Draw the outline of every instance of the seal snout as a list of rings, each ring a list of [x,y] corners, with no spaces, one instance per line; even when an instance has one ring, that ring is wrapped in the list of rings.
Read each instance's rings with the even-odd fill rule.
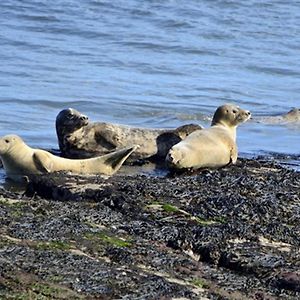
[[[89,119],[88,118],[86,115],[81,115],[80,118],[80,120],[84,121]]]
[[[180,151],[176,151],[176,149],[172,148],[171,148],[166,156],[165,160],[167,164],[170,167],[175,167],[175,166],[179,167],[181,159],[182,159],[182,155]]]
[[[166,159],[167,163],[173,163],[174,159],[171,154],[170,152],[166,155]]]
[[[79,119],[82,124],[87,125],[89,121],[89,120],[88,116],[81,114],[79,118]]]

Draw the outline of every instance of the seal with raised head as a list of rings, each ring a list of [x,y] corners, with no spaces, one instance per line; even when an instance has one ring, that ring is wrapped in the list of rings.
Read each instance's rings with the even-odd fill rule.
[[[173,130],[169,129],[152,129],[148,128],[132,127],[124,125],[101,122],[89,122],[88,117],[84,115],[72,108],[61,110],[56,118],[56,129],[60,151],[64,157],[74,158],[91,157],[96,155],[108,153],[114,150],[126,147],[133,144],[139,145],[139,148],[130,156],[130,160],[148,159],[157,160],[164,159],[170,148],[175,144],[179,142],[193,131],[201,129],[201,126],[194,124],[189,124],[181,126]]]
[[[84,174],[95,174],[112,175],[117,171],[128,157],[138,146],[133,146],[110,153],[102,156],[85,159],[69,159],[56,156],[45,150],[30,148],[18,135],[6,135],[0,139],[0,155],[7,177],[20,182],[24,177],[36,174],[48,173],[58,171],[69,171],[73,173]]]
[[[188,136],[182,141],[172,147],[166,157],[166,161],[169,167],[175,169],[188,169],[211,168],[215,168],[224,166],[230,163],[235,163],[237,159],[236,129],[239,124],[245,122],[250,118],[251,114],[249,111],[241,109],[237,106],[229,104],[225,104],[217,108],[216,112],[214,114],[211,126],[210,128],[195,131]]]

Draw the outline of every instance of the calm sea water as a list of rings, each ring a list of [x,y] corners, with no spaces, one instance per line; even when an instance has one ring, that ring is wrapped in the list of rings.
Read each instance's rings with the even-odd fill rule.
[[[287,112],[293,107],[300,107],[300,10],[299,1],[253,0],[243,1],[223,0],[183,1],[177,0],[149,1],[128,0],[124,1],[92,0],[80,1],[72,0],[49,1],[45,0],[8,0],[0,2],[0,109],[2,113],[0,120],[0,136],[11,133],[19,134],[31,146],[52,149],[58,149],[54,124],[56,115],[62,108],[73,107],[86,114],[94,121],[106,121],[146,127],[172,127],[195,121],[208,126],[207,116],[211,116],[216,107],[226,102],[232,102],[252,111],[253,116],[274,115]],[[300,154],[300,126],[267,125],[248,122],[238,129],[238,142],[241,155],[254,155],[261,152]],[[3,182],[3,171],[0,178]]]

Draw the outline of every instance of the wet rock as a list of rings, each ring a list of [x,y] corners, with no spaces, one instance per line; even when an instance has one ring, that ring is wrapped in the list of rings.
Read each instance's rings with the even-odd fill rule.
[[[298,292],[300,292],[300,273],[298,272],[288,271],[290,272],[280,272],[276,278],[274,283],[277,288],[280,289],[286,289]]]

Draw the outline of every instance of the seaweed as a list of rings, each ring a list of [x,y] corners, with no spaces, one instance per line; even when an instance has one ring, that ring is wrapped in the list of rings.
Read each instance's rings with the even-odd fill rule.
[[[1,190],[0,213],[0,259],[1,263],[0,294],[11,298],[17,295],[40,295],[62,299],[56,288],[67,289],[66,293],[73,293],[74,299],[163,299],[177,298],[196,299],[202,298],[217,299],[296,299],[300,298],[299,261],[300,233],[300,172],[284,167],[276,162],[263,159],[239,159],[238,164],[215,170],[205,170],[193,173],[171,174],[164,176],[118,174],[109,178],[98,176],[80,176],[58,173],[44,175],[31,178],[25,193],[21,195]],[[34,278],[34,284],[28,283],[25,278]],[[19,202],[6,202],[16,198]],[[21,272],[23,276],[14,276]]]

